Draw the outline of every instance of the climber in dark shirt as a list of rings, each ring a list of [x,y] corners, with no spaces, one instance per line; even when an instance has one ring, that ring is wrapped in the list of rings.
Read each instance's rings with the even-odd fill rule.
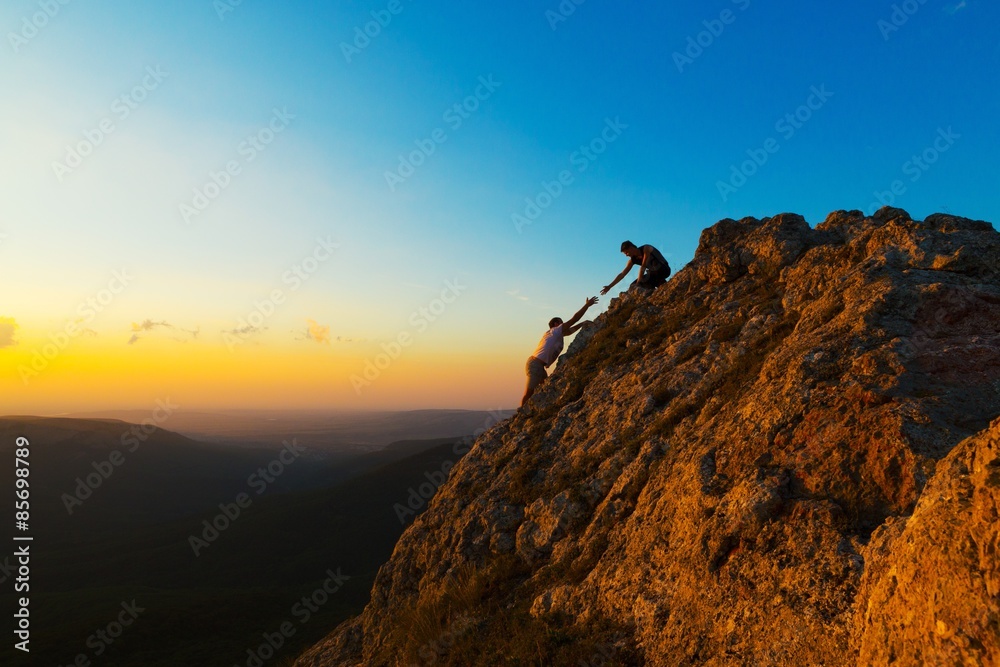
[[[634,266],[640,265],[639,276],[631,285],[652,289],[664,284],[672,273],[667,261],[659,251],[651,245],[637,246],[630,241],[624,241],[621,246],[621,252],[629,258],[628,263],[623,271],[608,285],[602,289],[601,294],[606,294],[631,271]]]

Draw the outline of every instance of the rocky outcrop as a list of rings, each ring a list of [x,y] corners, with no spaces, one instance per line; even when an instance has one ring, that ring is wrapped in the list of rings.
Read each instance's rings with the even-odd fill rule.
[[[891,521],[878,529],[866,551],[867,566],[859,598],[862,603],[854,617],[854,636],[861,664],[958,665],[1000,665],[1000,420],[995,421],[988,430],[959,444],[939,465],[910,518]]]
[[[997,624],[996,429],[983,431],[1000,412],[1000,237],[989,224],[941,214],[914,222],[903,210],[886,208],[871,217],[839,210],[813,229],[798,215],[721,222],[703,232],[694,261],[653,294],[626,293],[577,338],[526,409],[482,435],[400,542],[378,576],[368,608],[299,658],[298,665],[505,664],[793,665],[990,664],[1000,647]]]

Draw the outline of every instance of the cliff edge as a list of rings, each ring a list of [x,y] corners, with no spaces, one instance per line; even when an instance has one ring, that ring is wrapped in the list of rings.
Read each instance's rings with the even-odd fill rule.
[[[703,232],[694,260],[651,295],[626,293],[578,337],[525,409],[482,435],[398,544],[377,578],[368,607],[298,659],[298,666],[365,665],[911,665],[1000,664],[1000,450],[1000,267],[1000,235],[987,223],[941,214],[917,222],[900,209],[884,208],[873,216],[839,210],[813,229],[798,215],[722,221]]]

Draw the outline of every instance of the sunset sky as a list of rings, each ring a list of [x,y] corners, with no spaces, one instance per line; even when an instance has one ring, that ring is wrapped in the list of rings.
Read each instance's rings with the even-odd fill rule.
[[[322,3],[213,0],[73,2],[11,0],[0,6],[0,148],[0,414],[146,407],[167,396],[185,408],[488,408],[516,406],[524,385],[523,365],[552,315],[569,316],[622,269],[621,240],[656,244],[678,271],[693,255],[701,230],[722,218],[798,212],[815,225],[834,209],[874,209],[881,194],[918,218],[939,211],[999,221],[1000,6],[985,0],[917,3],[867,2],[779,5],[749,0],[626,5],[599,0],[480,4],[415,0]]]

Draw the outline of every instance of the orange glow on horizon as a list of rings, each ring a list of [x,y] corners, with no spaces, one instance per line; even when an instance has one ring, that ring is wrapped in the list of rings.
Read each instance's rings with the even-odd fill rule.
[[[53,355],[55,349],[46,338],[20,340],[18,345],[0,351],[0,364],[3,368],[0,392],[5,398],[2,413],[34,413],[45,414],[106,409],[143,408],[168,397],[184,409],[346,409],[495,408],[517,405],[523,385],[523,350],[460,350],[426,341],[391,358],[376,344],[328,344],[309,341],[279,346],[248,342],[229,350],[225,344],[146,338],[131,346],[102,337],[80,337]]]

